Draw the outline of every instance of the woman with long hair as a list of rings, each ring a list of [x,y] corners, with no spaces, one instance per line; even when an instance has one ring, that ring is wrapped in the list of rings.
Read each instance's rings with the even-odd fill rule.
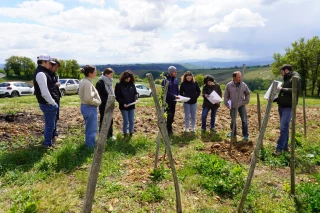
[[[95,67],[90,65],[86,65],[85,67],[80,70],[82,71],[85,76],[79,85],[79,93],[81,104],[81,112],[85,121],[85,142],[87,147],[94,147],[95,145],[95,140],[98,129],[98,114],[97,107],[101,104],[101,100],[97,90],[96,89],[92,83],[92,78],[93,80],[96,76],[97,72]]]
[[[214,90],[220,97],[222,96],[222,92],[219,84],[216,82],[215,81],[214,77],[210,75],[206,75],[204,79],[204,85],[202,90],[202,94],[204,98],[202,108],[202,128],[201,126],[202,131],[205,131],[206,130],[206,126],[207,116],[210,110],[211,110],[211,116],[210,127],[210,131],[216,132],[215,131],[215,124],[216,114],[220,105],[220,103],[212,104],[207,98]]]
[[[189,120],[191,116],[191,127],[193,132],[197,131],[196,130],[195,128],[196,118],[197,100],[201,93],[200,88],[193,75],[190,71],[188,71],[184,73],[184,74],[181,78],[182,84],[181,82],[180,89],[180,95],[183,96],[188,97],[191,99],[188,101],[183,103],[184,110],[185,116],[185,131],[189,133]]]
[[[114,70],[111,68],[105,68],[101,76],[96,84],[96,88],[98,92],[101,99],[101,104],[99,107],[100,119],[100,123],[99,128],[101,131],[101,126],[103,121],[105,109],[109,94],[110,95],[115,95],[112,85],[113,79]],[[113,120],[111,120],[111,124],[109,129],[108,132],[107,138],[112,138],[114,141],[115,137],[113,135]]]
[[[138,94],[135,85],[135,79],[133,73],[129,70],[124,71],[126,72],[121,73],[121,75],[118,82],[115,87],[115,93],[117,102],[118,101],[120,110],[123,118],[123,126],[122,131],[125,137],[126,135],[127,137],[128,124],[129,126],[129,132],[130,136],[132,136],[134,128],[134,116],[135,104],[129,105],[130,104],[136,101],[138,97]]]

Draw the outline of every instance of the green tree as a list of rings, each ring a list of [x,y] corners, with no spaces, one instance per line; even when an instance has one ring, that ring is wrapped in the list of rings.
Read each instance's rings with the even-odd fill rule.
[[[6,61],[4,70],[5,70],[8,77],[12,76],[11,73],[17,76],[26,78],[27,79],[33,78],[32,77],[33,73],[35,69],[36,68],[34,63],[30,58],[26,57],[14,56],[12,56],[5,60]]]
[[[204,84],[204,76],[201,74],[199,74],[195,76],[195,79],[198,83],[199,87],[202,87]]]
[[[280,71],[279,69],[283,64],[288,63],[292,65],[293,69],[297,71],[301,76],[301,81],[302,91],[307,91],[309,87],[313,96],[317,84],[318,89],[318,93],[320,90],[319,85],[319,76],[318,76],[320,60],[320,44],[319,37],[316,36],[311,39],[306,40],[302,38],[298,41],[293,42],[290,47],[285,49],[286,53],[282,56],[280,53],[276,53],[273,55],[274,61],[272,64],[272,70],[275,75],[280,75]]]

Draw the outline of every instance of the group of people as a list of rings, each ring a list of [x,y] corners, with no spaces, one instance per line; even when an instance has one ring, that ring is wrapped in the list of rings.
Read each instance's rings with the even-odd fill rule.
[[[106,104],[109,95],[115,96],[123,119],[122,132],[125,136],[132,136],[134,129],[134,120],[135,104],[138,98],[138,94],[135,85],[135,79],[133,73],[129,70],[125,71],[121,74],[118,82],[113,91],[113,79],[114,71],[111,67],[105,69],[94,87],[92,80],[98,75],[95,66],[87,65],[80,70],[85,75],[79,86],[79,95],[81,103],[80,109],[85,121],[85,142],[87,147],[94,147],[96,135],[98,131],[98,108],[100,115],[100,130],[103,121]],[[35,71],[33,79],[36,97],[40,108],[44,115],[45,125],[43,146],[52,148],[54,139],[59,134],[56,130],[56,124],[59,117],[59,108],[61,95],[59,88],[60,84],[55,73],[60,65],[58,60],[47,55],[41,55],[37,57],[37,67]],[[168,83],[168,91],[166,96],[167,130],[169,134],[173,134],[173,125],[176,108],[176,104],[182,96],[190,99],[183,103],[185,122],[185,131],[189,132],[191,126],[191,131],[195,132],[197,101],[201,93],[199,85],[190,71],[186,72],[182,75],[180,89],[177,77],[177,70],[175,66],[170,66],[161,85],[164,86]],[[248,87],[242,80],[241,71],[237,71],[232,74],[233,79],[225,87],[223,104],[230,110],[230,115],[231,119],[230,126],[231,132],[227,137],[233,137],[237,134],[235,123],[237,111],[238,109],[242,124],[242,134],[245,141],[249,140],[248,124],[246,106],[250,100],[250,91]],[[279,92],[278,98],[274,100],[278,103],[278,108],[280,119],[280,136],[278,140],[276,149],[273,155],[278,156],[288,150],[289,128],[291,118],[292,98],[292,76],[298,77],[298,88],[300,88],[300,77],[298,73],[294,72],[291,65],[286,64],[280,68],[284,81],[283,86],[276,88]],[[211,75],[207,75],[204,79],[202,91],[203,98],[201,120],[201,130],[206,132],[207,122],[207,116],[211,110],[210,131],[215,132],[215,123],[218,110],[220,106],[220,102],[213,103],[209,100],[209,96],[214,92],[222,98],[222,92],[220,86]],[[108,138],[114,139],[113,132],[112,121],[108,133]]]
[[[183,103],[185,122],[185,132],[190,132],[190,117],[191,119],[191,131],[195,132],[197,101],[198,97],[201,95],[201,91],[198,82],[195,81],[193,74],[189,71],[185,72],[181,78],[180,90],[177,78],[177,70],[174,66],[170,66],[164,80],[162,82],[162,86],[166,86],[164,85],[169,82],[166,100],[167,105],[166,109],[167,117],[167,130],[169,134],[173,134],[172,123],[173,125],[176,106],[177,101],[181,96],[190,98],[188,101]],[[237,71],[233,73],[233,80],[228,83],[224,92],[224,105],[230,110],[231,122],[231,130],[235,119],[236,111],[238,108],[242,123],[242,133],[244,137],[244,140],[248,141],[249,139],[247,115],[245,105],[249,103],[250,99],[250,92],[248,86],[243,82],[241,82],[241,71]],[[220,106],[220,102],[212,103],[208,98],[214,90],[221,98],[222,96],[222,92],[220,86],[211,75],[206,75],[204,79],[204,85],[202,89],[202,96],[204,97],[202,106],[201,123],[201,130],[206,132],[207,122],[207,118],[209,111],[211,111],[210,130],[215,132],[215,124],[217,111]],[[236,135],[236,129],[235,127],[234,135]],[[227,136],[231,137],[232,133]]]

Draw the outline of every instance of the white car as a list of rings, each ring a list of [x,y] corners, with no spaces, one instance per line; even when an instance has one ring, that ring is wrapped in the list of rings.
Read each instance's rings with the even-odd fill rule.
[[[152,93],[151,89],[147,88],[145,85],[141,84],[135,84],[137,92],[138,92],[139,97],[145,96],[150,97],[151,97]]]
[[[60,84],[61,84],[59,88],[62,96],[64,96],[66,94],[76,94],[78,93],[79,85],[79,80],[77,79],[59,79]]]
[[[31,85],[27,83],[23,82],[2,82],[4,83],[0,83],[0,97],[12,97],[28,95],[33,95],[34,93],[34,87]]]

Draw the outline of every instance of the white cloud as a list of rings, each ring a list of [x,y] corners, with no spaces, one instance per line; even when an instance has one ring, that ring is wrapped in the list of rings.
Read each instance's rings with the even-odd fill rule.
[[[1,7],[0,8],[0,15],[15,18],[20,17],[28,19],[35,20],[47,15],[57,13],[63,11],[64,5],[53,0],[40,0],[38,1],[25,1],[20,4],[19,3],[17,8]]]
[[[234,28],[253,27],[263,27],[265,26],[264,22],[267,21],[258,13],[253,13],[248,9],[245,8],[241,9],[236,9],[231,13],[228,15],[224,16],[223,21],[218,24],[214,25],[213,26],[209,28],[209,32],[228,32],[230,28]]]
[[[104,6],[105,0],[79,0],[79,2],[84,2],[89,3],[95,5],[102,6],[100,7]]]

